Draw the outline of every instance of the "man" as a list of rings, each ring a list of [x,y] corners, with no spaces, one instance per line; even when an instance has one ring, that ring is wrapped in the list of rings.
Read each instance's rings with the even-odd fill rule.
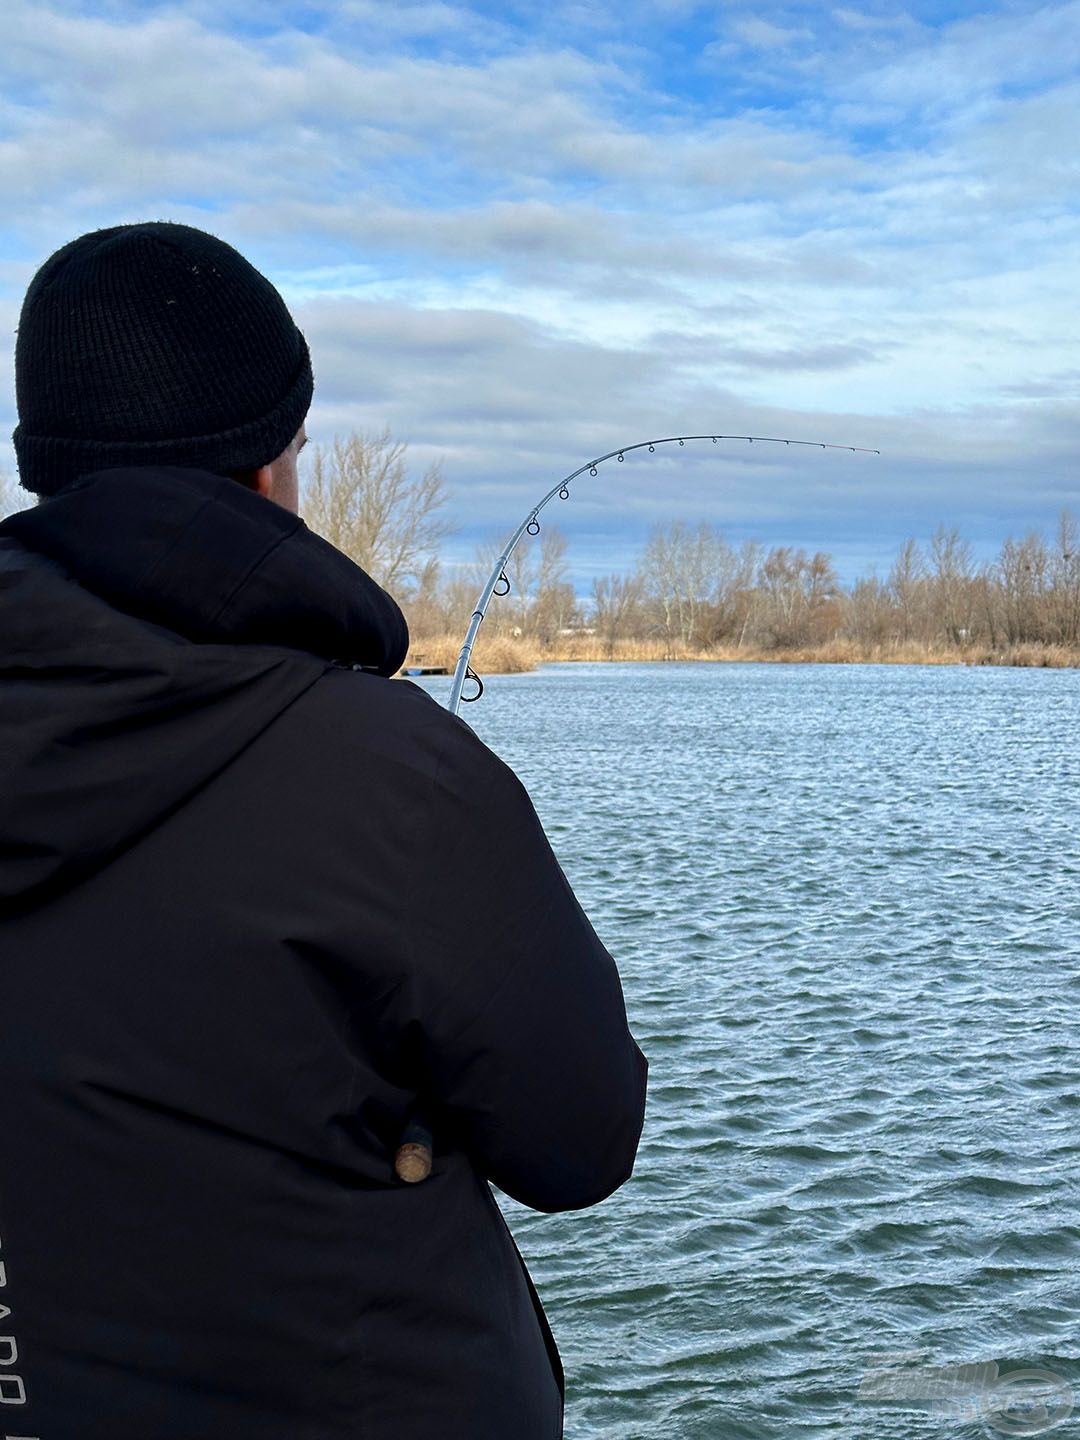
[[[0,527],[0,1434],[71,1440],[551,1440],[562,1433],[563,1372],[541,1307],[487,1182],[539,1211],[571,1210],[600,1202],[630,1175],[642,1124],[647,1065],[628,1030],[617,969],[575,901],[521,784],[465,725],[396,673],[407,650],[406,624],[391,597],[297,517],[296,464],[313,387],[307,346],[273,286],[226,243],[193,228],[160,222],[105,228],[69,243],[42,265],[25,298],[16,345],[17,453],[22,485],[42,498]],[[418,1108],[432,1123],[434,1162],[429,1179],[406,1186],[393,1173],[394,1150]]]

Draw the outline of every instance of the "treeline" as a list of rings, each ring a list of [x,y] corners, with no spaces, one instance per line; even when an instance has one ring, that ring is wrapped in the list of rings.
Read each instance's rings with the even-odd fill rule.
[[[871,575],[844,587],[829,553],[750,542],[733,546],[714,524],[677,522],[654,528],[635,567],[596,578],[587,597],[578,596],[570,582],[566,536],[546,523],[537,539],[523,541],[508,567],[509,595],[493,600],[480,636],[488,652],[501,642],[500,669],[545,658],[813,657],[844,659],[965,659],[1064,664],[1080,662],[1080,538],[1076,518],[1066,510],[1050,538],[1037,532],[1006,540],[994,560],[980,563],[958,529],[941,526],[925,545],[905,540],[885,576]],[[482,586],[499,554],[495,544],[477,554],[473,566],[450,568],[440,558],[440,544],[450,531],[439,517],[446,498],[437,466],[410,476],[403,447],[385,435],[351,437],[315,454],[303,511],[310,525],[355,558],[400,599],[409,619],[415,657],[429,663],[452,663]]]
[[[842,648],[870,657],[987,653],[979,659],[1032,647],[1080,652],[1080,538],[1075,517],[1065,512],[1051,541],[1038,533],[1006,540],[993,562],[977,564],[971,546],[955,528],[939,528],[924,549],[913,538],[903,543],[886,577],[870,576],[844,588],[828,553],[749,542],[733,547],[714,525],[675,523],[653,529],[638,565],[626,573],[612,573],[594,581],[588,599],[577,598],[567,580],[566,539],[548,528],[510,571],[511,594],[493,603],[486,624],[503,636],[531,640],[544,651],[567,651],[572,641],[592,637],[591,652],[617,656],[645,642],[673,657],[692,652],[802,652]],[[437,570],[407,601],[416,640],[463,630],[494,556],[470,575],[450,581]]]

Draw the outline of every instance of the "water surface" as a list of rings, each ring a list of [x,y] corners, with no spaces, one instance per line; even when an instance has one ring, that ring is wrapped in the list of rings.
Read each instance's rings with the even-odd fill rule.
[[[544,1300],[568,1370],[568,1440],[771,1440],[795,1436],[887,1440],[1040,1431],[1031,1407],[998,1413],[996,1432],[977,1411],[997,1370],[1049,1369],[1080,1390],[1080,905],[1078,837],[1080,673],[959,667],[619,664],[552,666],[522,677],[496,677],[464,718],[525,780],[565,871],[622,973],[632,1028],[651,1063],[647,1123],[633,1179],[600,1207],[544,1217],[499,1197]],[[916,1372],[915,1390],[938,1387],[938,1403],[866,1377],[885,1365]],[[1040,1433],[1080,1433],[1077,1417]],[[971,1365],[970,1384],[941,1367]],[[448,680],[423,683],[445,702]]]

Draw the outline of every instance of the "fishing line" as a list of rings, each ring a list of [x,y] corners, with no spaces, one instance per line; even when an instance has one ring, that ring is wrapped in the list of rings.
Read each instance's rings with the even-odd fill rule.
[[[483,680],[472,669],[470,661],[476,637],[493,596],[502,597],[510,593],[511,588],[506,566],[523,535],[535,536],[541,532],[540,513],[556,496],[564,500],[570,499],[569,485],[587,470],[591,477],[597,475],[599,466],[613,460],[622,464],[626,455],[646,448],[651,454],[658,446],[674,444],[682,447],[689,441],[737,441],[838,450],[879,455],[880,450],[848,445],[789,438],[715,433],[717,434],[662,437],[620,447],[586,462],[554,485],[528,513],[498,557],[474,609],[455,670],[448,707],[452,714],[458,714],[462,703],[473,703],[484,694]],[[474,693],[466,695],[462,692],[467,681],[476,685]]]

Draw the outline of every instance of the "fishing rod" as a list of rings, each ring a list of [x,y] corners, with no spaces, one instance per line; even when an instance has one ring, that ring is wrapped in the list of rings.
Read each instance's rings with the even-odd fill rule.
[[[652,454],[658,446],[708,440],[715,444],[724,441],[792,445],[879,455],[880,449],[790,438],[715,433],[711,434],[662,437],[623,446],[587,461],[554,485],[530,511],[515,531],[499,556],[479,596],[459,655],[447,708],[457,716],[461,704],[477,701],[484,692],[483,682],[472,669],[470,661],[476,637],[492,598],[509,594],[511,586],[505,569],[522,536],[540,534],[539,514],[555,496],[565,500],[570,498],[569,485],[587,470],[592,477],[597,475],[599,466],[612,460],[622,463],[628,454],[645,448]],[[432,1163],[433,1144],[430,1126],[422,1115],[416,1114],[408,1122],[395,1155],[395,1174],[405,1183],[416,1183],[428,1177]],[[477,686],[475,693],[465,696],[462,689],[468,680]]]
[[[787,438],[716,433],[707,435],[687,435],[656,438],[620,447],[586,462],[554,485],[532,509],[518,527],[496,561],[491,573],[477,601],[455,670],[448,707],[451,713],[458,715],[461,703],[473,703],[483,695],[483,681],[472,669],[470,661],[476,637],[493,596],[506,596],[511,588],[505,568],[523,535],[536,536],[541,530],[539,514],[555,496],[565,500],[570,498],[569,485],[587,470],[592,477],[597,475],[599,466],[614,459],[621,464],[627,454],[644,448],[653,453],[658,446],[674,444],[682,447],[689,441],[738,441],[850,451],[856,453],[880,454],[880,450],[841,444]],[[466,695],[462,692],[467,681],[473,682],[477,687],[474,693]]]

